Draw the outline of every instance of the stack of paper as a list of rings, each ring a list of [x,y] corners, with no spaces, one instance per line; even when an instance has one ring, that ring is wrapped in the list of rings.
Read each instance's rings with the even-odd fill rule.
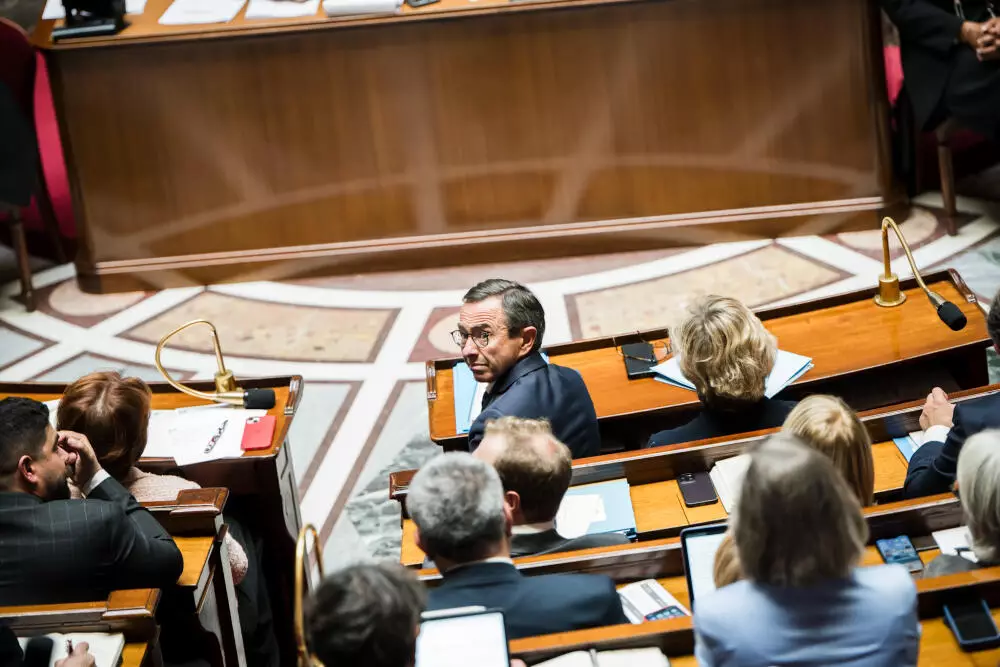
[[[732,513],[736,506],[743,480],[750,462],[750,455],[742,454],[734,457],[716,462],[709,473],[710,478],[721,501],[727,513]]]
[[[572,487],[566,492],[556,516],[555,525],[557,532],[562,536],[570,539],[589,534],[598,534],[618,532],[630,538],[635,538],[635,518],[628,483],[625,479],[609,481]]]
[[[234,19],[244,5],[245,0],[174,0],[158,20],[161,25],[179,25],[225,23]]]
[[[172,410],[154,410],[150,417],[146,447],[143,453],[144,457],[157,457],[172,458],[181,466],[205,461],[240,457],[242,453],[241,444],[247,418],[266,415],[267,410],[248,410],[222,405],[212,405]]]
[[[938,531],[934,531],[932,535],[942,554],[954,555],[958,555],[972,562],[978,562],[977,558],[970,548],[970,539],[967,527],[962,526],[956,528]]]
[[[374,15],[383,14],[395,14],[401,5],[401,0],[323,0],[323,8],[328,16]]]
[[[65,18],[65,10],[61,0],[47,0],[42,15],[42,20],[61,19]],[[126,14],[142,14],[147,0],[126,0]]]
[[[544,662],[538,663],[536,667],[669,667],[670,663],[659,648],[655,647],[648,648],[627,649],[597,652],[593,651],[575,651]]]
[[[288,18],[313,16],[317,13],[321,0],[250,0],[245,15],[245,19],[282,18]]]
[[[54,643],[49,665],[53,667],[57,660],[62,660],[68,656],[68,640],[75,646],[84,641],[89,645],[88,653],[95,658],[96,667],[117,667],[121,661],[121,657],[125,644],[124,634],[72,633],[70,634],[51,634],[45,635],[52,639]],[[30,639],[18,637],[23,652]]]
[[[811,358],[789,352],[778,350],[774,366],[766,381],[765,394],[766,398],[772,398],[788,385],[794,382],[814,366]],[[681,372],[678,355],[674,356],[651,369],[656,373],[655,380],[694,391],[695,387]]]

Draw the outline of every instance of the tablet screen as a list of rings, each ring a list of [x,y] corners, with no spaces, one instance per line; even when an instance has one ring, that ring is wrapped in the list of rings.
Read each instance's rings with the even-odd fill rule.
[[[696,599],[714,590],[715,586],[713,575],[715,556],[717,550],[725,535],[725,529],[712,533],[689,534],[684,536],[684,544],[685,565],[691,589],[689,593],[693,607]]]
[[[509,667],[506,633],[503,614],[498,611],[425,620],[421,623],[420,632],[417,638],[416,667]]]

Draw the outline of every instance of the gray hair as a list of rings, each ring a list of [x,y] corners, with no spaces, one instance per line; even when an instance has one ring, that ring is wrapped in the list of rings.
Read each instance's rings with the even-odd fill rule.
[[[957,466],[957,475],[960,496],[971,539],[973,552],[980,561],[995,562],[1000,558],[1000,430],[982,431],[968,438],[960,450]]]
[[[995,346],[1000,350],[1000,289],[992,300],[987,319],[987,330]]]
[[[545,316],[543,307],[535,295],[525,286],[514,281],[497,278],[492,278],[481,282],[469,289],[463,298],[463,303],[477,303],[495,296],[502,296],[502,307],[509,329],[517,332],[528,326],[534,327],[538,332],[531,352],[540,350],[545,330]]]
[[[486,557],[505,536],[506,524],[504,508],[504,491],[498,474],[491,466],[467,453],[447,453],[433,459],[422,467],[412,479],[407,495],[407,508],[419,531],[422,545],[430,558],[443,557],[461,564]]]
[[[742,568],[748,578],[766,584],[785,587],[804,587],[829,579],[846,577],[859,561],[868,538],[868,529],[857,497],[829,459],[808,447],[795,437],[784,432],[771,437],[751,454],[751,461],[743,481],[736,511],[732,519],[734,536]]]

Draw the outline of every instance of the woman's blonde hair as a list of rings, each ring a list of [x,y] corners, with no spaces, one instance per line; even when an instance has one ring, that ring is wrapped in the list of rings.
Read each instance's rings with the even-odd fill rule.
[[[764,398],[766,379],[774,366],[777,350],[775,337],[764,328],[759,318],[738,300],[710,294],[690,304],[688,318],[671,331],[672,348],[679,354],[681,371],[694,385],[702,401],[708,403],[716,399],[756,402]]]
[[[736,511],[730,519],[742,570],[746,578],[765,584],[784,587],[806,587],[826,580],[846,577],[859,561],[868,537],[868,528],[855,495],[830,461],[789,434],[780,433],[771,437],[751,454],[751,460],[742,484]]]
[[[957,476],[959,492],[971,539],[971,547],[978,560],[993,564],[1000,559],[1000,430],[982,431],[968,438],[960,451],[957,464]]]
[[[738,556],[738,553],[731,530],[727,530],[717,549],[714,560],[713,577],[716,588],[722,588],[743,579],[743,573]]]
[[[871,506],[874,501],[874,469],[870,436],[856,414],[839,398],[828,395],[812,395],[801,401],[789,414],[781,430],[795,436],[830,459],[843,476],[863,506]]]

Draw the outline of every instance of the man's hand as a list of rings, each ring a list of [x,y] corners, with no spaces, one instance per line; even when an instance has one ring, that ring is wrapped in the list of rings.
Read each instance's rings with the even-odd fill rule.
[[[994,60],[1000,58],[1000,21],[996,18],[991,18],[990,20],[982,24],[982,29],[980,35],[976,41],[976,53],[980,61],[985,61]]]
[[[969,21],[964,21],[961,27],[959,38],[960,41],[974,49],[978,49],[978,42],[980,38],[984,33],[986,24]]]
[[[74,646],[71,655],[55,662],[55,667],[96,667],[96,661],[94,656],[89,653],[89,645],[85,642],[80,642]]]
[[[102,467],[98,460],[92,446],[85,435],[70,431],[59,431],[57,435],[60,446],[77,455],[73,469],[72,480],[74,484],[82,489]]]
[[[925,430],[932,426],[937,425],[945,426],[951,428],[953,424],[954,405],[948,401],[948,395],[941,389],[936,386],[928,396],[919,420],[922,429]]]

